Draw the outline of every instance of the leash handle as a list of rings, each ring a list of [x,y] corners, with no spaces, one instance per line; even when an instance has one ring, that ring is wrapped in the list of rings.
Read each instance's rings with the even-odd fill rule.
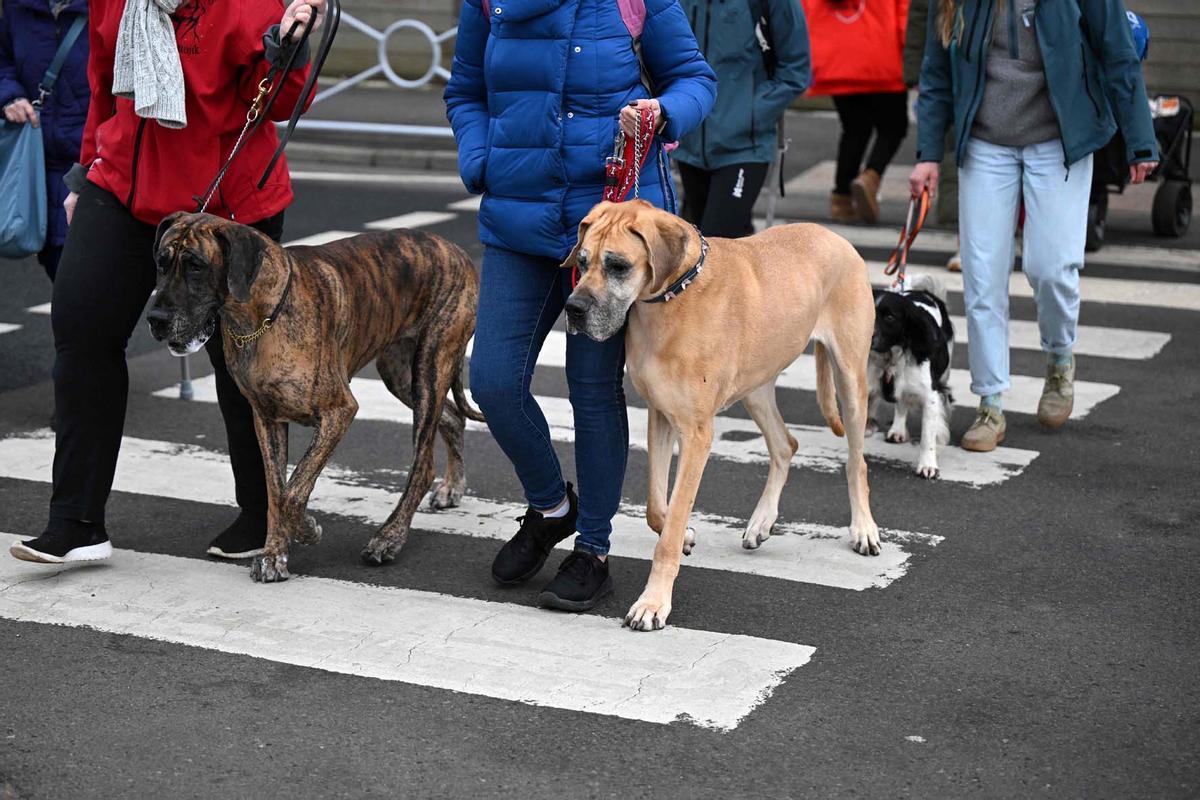
[[[928,189],[923,189],[919,195],[915,195],[910,198],[905,221],[896,249],[892,252],[884,269],[885,275],[896,275],[893,288],[903,291],[906,283],[905,273],[910,249],[917,236],[922,229],[930,209],[930,197]]]
[[[654,136],[654,119],[652,110],[648,106],[639,108],[635,124],[635,135],[631,138],[619,130],[614,140],[614,152],[605,160],[605,185],[602,196],[602,201],[623,202],[632,190],[634,198],[640,197],[640,173],[648,158]],[[571,282],[572,289],[577,285],[579,278],[578,265],[572,265]]]

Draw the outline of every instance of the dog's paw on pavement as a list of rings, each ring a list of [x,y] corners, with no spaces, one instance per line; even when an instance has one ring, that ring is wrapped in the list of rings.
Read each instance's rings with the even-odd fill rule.
[[[260,556],[253,559],[251,566],[251,576],[254,581],[266,583],[286,581],[290,576],[287,567],[288,555],[280,555],[278,556]]]
[[[671,611],[671,603],[647,597],[644,593],[631,608],[624,619],[623,625],[628,627],[632,630],[641,631],[661,630],[666,627],[667,618]]]
[[[464,493],[465,487],[465,482],[449,483],[440,480],[431,493],[429,505],[433,510],[442,510],[457,507]]]

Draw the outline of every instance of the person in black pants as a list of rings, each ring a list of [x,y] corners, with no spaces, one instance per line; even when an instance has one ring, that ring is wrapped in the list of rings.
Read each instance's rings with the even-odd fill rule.
[[[89,78],[93,98],[84,132],[80,163],[66,176],[68,233],[54,283],[51,313],[55,344],[56,443],[49,520],[41,536],[12,545],[10,552],[19,559],[47,564],[105,559],[112,551],[104,521],[121,442],[129,387],[125,348],[156,283],[155,244],[158,223],[174,210],[192,209],[244,123],[258,87],[273,67],[281,70],[291,55],[281,42],[279,33],[322,13],[325,0],[293,0],[281,16],[277,4],[238,0],[216,5],[185,0],[168,19],[159,5],[92,0]],[[220,327],[206,345],[213,365],[220,409],[225,420],[240,515],[209,547],[209,554],[230,558],[260,555],[266,538],[266,480],[250,408],[226,369]],[[278,144],[273,124],[266,123],[248,135],[208,208],[209,213],[249,223],[278,242],[292,194],[285,161],[259,191],[254,184]],[[308,71],[306,52],[296,54],[297,68],[275,78],[279,94],[270,116],[285,119],[297,102]],[[165,53],[180,63],[162,65],[159,73],[122,74],[125,64]],[[175,38],[173,49],[163,40],[142,51],[146,41],[117,36],[123,23],[138,25],[150,37]],[[138,103],[125,97],[124,78],[133,78],[133,94],[153,89],[154,102]],[[171,81],[175,67],[183,80]]]
[[[680,171],[683,193],[682,216],[709,236],[735,238],[753,234],[752,212],[776,150],[776,126],[789,104],[803,91],[810,79],[808,39],[804,13],[797,0],[732,0],[716,5],[706,0],[681,0],[681,6],[691,23],[706,60],[714,67],[718,82],[716,105],[699,129],[684,137],[674,155]]]
[[[103,553],[105,508],[112,484],[123,430],[128,388],[125,348],[157,280],[154,253],[156,227],[135,219],[112,193],[87,182],[80,194],[54,286],[51,318],[56,348],[54,372],[57,425],[50,518],[47,532],[55,541],[81,540]],[[253,412],[226,369],[220,329],[205,345],[214,367],[219,405],[225,422],[240,514],[235,524],[212,545],[232,548],[217,555],[248,557],[242,550],[263,546],[267,504],[265,474],[253,424]],[[283,212],[253,226],[278,242],[283,230]]]
[[[838,147],[834,194],[840,197],[853,197],[856,218],[873,223],[878,217],[878,194],[881,176],[901,145],[907,133],[908,123],[905,92],[874,93],[833,95],[832,99],[840,120],[842,129]],[[875,138],[867,154],[873,133]],[[862,161],[867,155],[865,168]]]

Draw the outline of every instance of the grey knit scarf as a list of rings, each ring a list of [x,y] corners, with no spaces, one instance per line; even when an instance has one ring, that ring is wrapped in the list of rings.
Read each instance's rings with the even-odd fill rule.
[[[115,50],[113,92],[115,96],[133,99],[137,116],[155,119],[164,127],[177,129],[186,127],[185,93],[183,73],[170,14],[180,5],[181,0],[126,0]]]

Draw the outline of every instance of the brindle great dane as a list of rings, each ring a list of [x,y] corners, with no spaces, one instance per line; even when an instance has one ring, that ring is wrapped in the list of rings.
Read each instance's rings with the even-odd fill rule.
[[[439,236],[406,230],[363,234],[318,247],[300,246],[284,248],[252,228],[206,214],[175,213],[161,222],[154,251],[160,273],[156,300],[148,316],[153,333],[178,355],[195,352],[214,334],[220,319],[228,370],[253,409],[257,437],[264,456],[269,502],[266,553],[254,560],[250,575],[259,582],[286,581],[289,544],[318,542],[322,530],[306,508],[317,477],[357,413],[358,405],[348,386],[352,376],[373,360],[388,390],[413,410],[415,452],[403,497],[361,554],[369,565],[390,562],[406,540],[415,511],[434,480],[434,439],[439,431],[448,449],[446,474],[431,500],[434,508],[454,507],[466,487],[463,454],[465,419],[484,419],[464,398],[462,373],[465,349],[474,329],[479,278],[467,253]],[[288,478],[288,422],[315,427],[312,443]]]

